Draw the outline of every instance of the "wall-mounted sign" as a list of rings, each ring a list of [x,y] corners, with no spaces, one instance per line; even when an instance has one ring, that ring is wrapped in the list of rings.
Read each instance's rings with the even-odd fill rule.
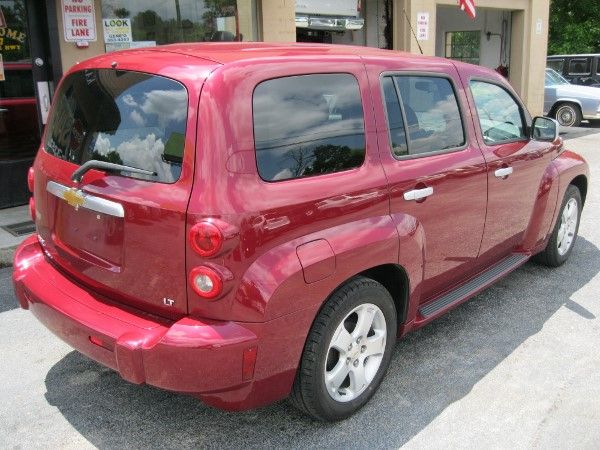
[[[94,4],[94,0],[62,0],[63,21],[65,41],[69,42],[96,41],[96,28]]]
[[[429,12],[418,12],[417,15],[417,31],[416,29],[417,40],[424,41],[429,39]]]
[[[103,22],[104,42],[108,44],[117,43],[128,43],[132,41],[131,19],[127,18],[104,18]]]
[[[0,81],[5,81],[5,77],[3,59],[1,52],[0,54]]]

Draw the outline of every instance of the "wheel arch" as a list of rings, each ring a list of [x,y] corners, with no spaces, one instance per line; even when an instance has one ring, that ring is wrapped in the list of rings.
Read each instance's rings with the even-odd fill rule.
[[[397,264],[388,263],[371,267],[347,278],[338,284],[329,294],[320,305],[317,311],[315,312],[313,322],[317,318],[320,312],[332,296],[344,286],[352,280],[358,277],[363,277],[371,279],[381,284],[390,294],[393,300],[397,315],[397,326],[400,327],[406,320],[408,311],[410,287],[410,283],[408,275],[405,269],[401,266]]]
[[[578,175],[568,184],[573,185],[579,189],[582,199],[582,203],[584,206],[585,202],[587,193],[588,185],[588,181],[586,176],[584,175]]]
[[[554,117],[554,116],[556,112],[559,107],[565,104],[571,104],[579,108],[579,111],[581,115],[583,112],[581,102],[576,99],[568,98],[559,98],[561,99],[557,99],[550,109],[548,115]]]
[[[401,266],[397,264],[385,264],[373,267],[362,272],[357,275],[366,277],[378,282],[383,285],[392,297],[396,308],[397,318],[397,323],[398,327],[406,321],[408,310],[410,283],[408,275],[405,269]]]

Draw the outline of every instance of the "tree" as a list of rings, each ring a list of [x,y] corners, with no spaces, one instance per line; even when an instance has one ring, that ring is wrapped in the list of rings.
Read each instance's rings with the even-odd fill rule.
[[[564,0],[551,0],[550,13],[549,36],[548,55],[559,54],[600,53],[600,8],[597,0],[580,0],[576,1]]]

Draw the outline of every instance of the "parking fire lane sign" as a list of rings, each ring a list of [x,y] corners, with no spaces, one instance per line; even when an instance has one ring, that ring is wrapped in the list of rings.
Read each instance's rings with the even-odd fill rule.
[[[62,0],[63,21],[65,41],[69,42],[92,41],[96,41],[96,26],[94,4],[94,0]]]

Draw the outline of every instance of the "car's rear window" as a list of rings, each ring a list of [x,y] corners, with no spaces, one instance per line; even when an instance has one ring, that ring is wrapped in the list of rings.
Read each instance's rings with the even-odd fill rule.
[[[92,159],[130,166],[154,172],[155,175],[144,175],[122,172],[122,175],[166,183],[173,183],[180,177],[183,156],[186,127],[188,97],[185,87],[174,80],[139,72],[104,69],[77,71],[65,79],[55,101],[45,143],[47,153],[80,165]]]

